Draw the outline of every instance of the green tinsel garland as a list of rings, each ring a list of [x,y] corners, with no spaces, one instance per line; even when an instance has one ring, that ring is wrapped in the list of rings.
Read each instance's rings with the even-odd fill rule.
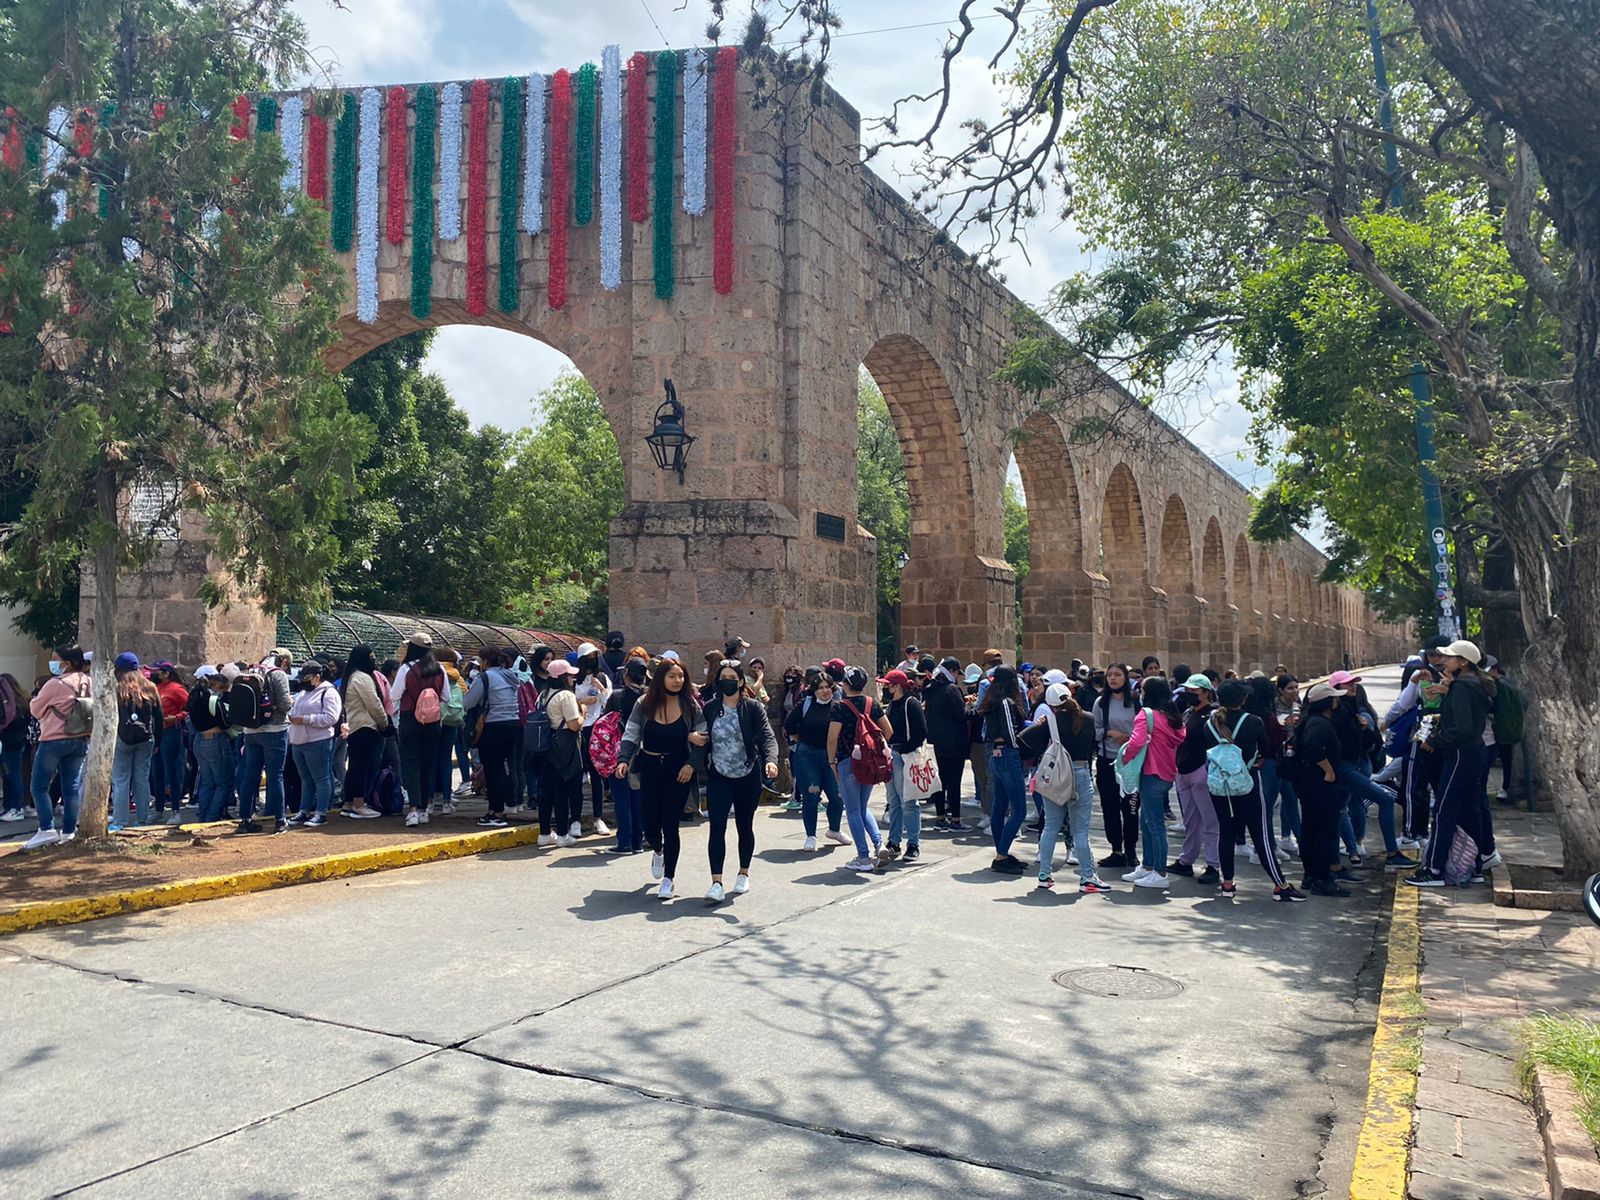
[[[520,297],[517,255],[517,218],[520,205],[521,172],[519,168],[524,116],[522,78],[508,77],[502,80],[502,135],[500,161],[498,232],[499,247],[498,302],[502,312],[513,313],[518,310]]]
[[[422,84],[416,90],[414,100],[415,120],[412,171],[413,212],[412,218],[411,307],[414,316],[423,320],[431,315],[432,270],[434,243],[434,174],[437,121],[437,88],[431,84]]]
[[[673,51],[664,49],[656,58],[655,137],[653,236],[653,257],[655,292],[658,298],[671,299],[675,284],[673,252],[675,125],[676,90],[679,71],[678,55]]]
[[[258,100],[256,112],[256,131],[258,135],[265,133],[277,133],[278,110],[278,101],[274,96],[264,95]]]
[[[333,155],[332,246],[336,252],[349,252],[353,247],[354,218],[357,168],[356,160],[358,121],[356,96],[346,92],[342,98],[342,108],[335,125],[335,142]]]
[[[109,216],[109,193],[106,185],[100,185],[98,189],[97,202],[97,215],[100,220],[106,220]],[[118,111],[117,101],[107,101],[101,107],[99,119],[102,130],[114,119]]]
[[[574,180],[574,222],[581,226],[590,224],[593,216],[595,124],[597,69],[593,63],[585,63],[575,74],[576,110],[575,152],[573,168]]]

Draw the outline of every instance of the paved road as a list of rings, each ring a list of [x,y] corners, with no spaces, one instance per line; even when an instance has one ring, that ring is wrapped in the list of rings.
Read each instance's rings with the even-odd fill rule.
[[[807,856],[797,818],[763,814],[752,893],[715,909],[698,899],[708,881],[703,830],[687,831],[680,900],[664,905],[649,895],[648,857],[618,858],[595,849],[521,850],[14,937],[0,943],[0,989],[9,1018],[0,1052],[0,1195],[217,1196],[741,1195],[746,1196],[916,1195],[1222,1198],[1343,1194],[1365,1092],[1382,884],[1375,878],[1348,900],[1277,905],[1260,870],[1241,865],[1238,902],[1177,879],[1169,896],[1122,887],[1108,898],[1034,892],[1030,881],[992,875],[981,838],[928,837],[922,862],[867,879],[842,871],[846,848]],[[1118,966],[1161,974],[1183,989],[1168,998],[1083,995],[1052,982],[1058,971]]]

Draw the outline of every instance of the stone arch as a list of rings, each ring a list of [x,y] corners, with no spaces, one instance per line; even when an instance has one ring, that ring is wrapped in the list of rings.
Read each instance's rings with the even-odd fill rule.
[[[1238,614],[1238,661],[1234,665],[1243,672],[1254,668],[1261,658],[1261,614],[1249,544],[1245,535],[1241,532],[1235,540],[1232,579],[1233,596]]]
[[[1097,658],[1104,625],[1096,620],[1096,607],[1104,608],[1105,580],[1084,570],[1083,514],[1077,476],[1061,427],[1042,411],[1027,418],[1013,449],[1027,502],[1029,538],[1029,570],[1022,586],[1021,651],[1024,658],[1060,666],[1075,656],[1092,662]]]
[[[1280,556],[1273,562],[1276,630],[1277,636],[1273,660],[1265,664],[1266,669],[1272,669],[1279,663],[1293,667],[1290,661],[1303,652],[1299,644],[1297,612],[1291,587],[1291,578],[1284,559]]]
[[[1200,581],[1200,591],[1205,600],[1203,656],[1207,663],[1198,665],[1231,664],[1237,660],[1237,610],[1231,605],[1227,581],[1227,566],[1220,521],[1215,515],[1208,519],[1202,543]]]
[[[1157,584],[1165,593],[1167,609],[1167,642],[1164,661],[1169,668],[1180,661],[1199,667],[1204,651],[1203,627],[1205,602],[1200,599],[1196,583],[1192,528],[1186,507],[1181,497],[1175,493],[1168,496],[1163,514]]]
[[[1109,656],[1135,663],[1146,654],[1162,655],[1166,650],[1160,627],[1164,624],[1149,583],[1147,535],[1143,504],[1135,477],[1126,463],[1118,462],[1110,473],[1103,495],[1100,524],[1100,565],[1109,586]]]

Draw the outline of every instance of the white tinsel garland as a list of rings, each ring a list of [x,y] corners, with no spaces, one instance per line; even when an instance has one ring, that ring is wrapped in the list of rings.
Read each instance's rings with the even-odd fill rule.
[[[285,191],[301,189],[304,157],[303,139],[304,103],[302,97],[297,94],[287,98],[280,109],[278,129],[282,151],[287,163],[282,180],[282,186]]]
[[[698,48],[685,51],[683,62],[683,162],[684,166],[683,189],[683,209],[689,215],[701,215],[706,209],[707,133],[707,77],[705,53]]]
[[[66,108],[59,106],[51,109],[48,115],[48,129],[51,136],[45,138],[43,169],[45,179],[48,180],[60,171],[65,153],[65,142],[72,137],[71,119]],[[52,192],[53,224],[58,226],[65,221],[67,210],[67,192],[63,189]]]
[[[379,202],[378,179],[381,122],[383,99],[377,88],[367,88],[360,93],[357,190],[357,237],[356,260],[357,304],[358,319],[364,323],[374,323],[378,315],[377,267]]]
[[[545,138],[546,87],[544,75],[532,72],[526,80],[523,177],[522,182],[522,195],[521,230],[535,236],[541,231],[543,214],[542,185]]]
[[[452,241],[461,237],[461,210],[460,181],[462,142],[461,128],[462,108],[462,91],[459,83],[446,84],[442,92],[439,125],[440,167],[440,183],[438,197],[438,237],[444,241]]]
[[[622,203],[621,176],[622,128],[621,58],[619,45],[607,45],[602,52],[600,88],[600,249],[601,253],[600,280],[605,290],[617,290],[621,285]]]

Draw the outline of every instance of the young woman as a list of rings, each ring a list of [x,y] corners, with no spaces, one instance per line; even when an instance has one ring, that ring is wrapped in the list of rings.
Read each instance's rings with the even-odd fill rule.
[[[827,796],[827,840],[842,845],[849,842],[842,832],[843,801],[833,763],[828,754],[828,736],[835,700],[833,679],[819,667],[811,667],[805,675],[805,692],[798,704],[791,709],[785,723],[785,731],[790,740],[796,791],[801,800],[802,823],[806,836],[803,849],[811,851],[817,847],[817,822],[820,796]]]
[[[1294,781],[1296,773],[1294,733],[1298,724],[1300,709],[1299,684],[1294,675],[1282,674],[1271,681],[1273,689],[1272,716],[1282,734],[1278,755],[1271,773],[1263,771],[1263,788],[1276,788],[1281,836],[1278,840],[1279,847],[1292,857],[1298,857],[1302,823],[1299,803]]]
[[[1428,740],[1433,752],[1440,755],[1439,790],[1434,807],[1431,832],[1422,865],[1405,882],[1417,886],[1441,886],[1457,828],[1479,844],[1479,856],[1473,872],[1500,864],[1499,854],[1492,852],[1492,835],[1482,827],[1483,801],[1481,762],[1487,750],[1483,742],[1497,688],[1496,682],[1479,668],[1482,656],[1474,642],[1456,641],[1443,648],[1443,682],[1432,689],[1441,702],[1439,723]]]
[[[1114,769],[1116,757],[1130,736],[1140,706],[1125,663],[1112,663],[1102,675],[1091,675],[1091,686],[1097,686],[1096,698],[1092,706],[1096,743],[1096,781],[1110,854],[1098,863],[1103,867],[1138,867],[1139,826],[1135,797],[1122,795]]]
[[[680,848],[680,816],[694,770],[692,759],[707,742],[704,719],[687,682],[687,676],[680,661],[664,659],[658,664],[643,695],[634,706],[621,739],[616,777],[627,780],[640,791],[646,838],[653,851],[652,878],[662,881],[656,895],[663,899],[672,899]]]
[[[1332,877],[1338,861],[1338,823],[1342,800],[1335,767],[1339,752],[1339,737],[1330,717],[1341,697],[1337,690],[1325,683],[1313,686],[1306,695],[1294,734],[1295,784],[1301,807],[1302,831],[1300,845],[1306,889],[1314,895],[1340,898],[1351,894]]]
[[[850,764],[860,717],[874,722],[886,740],[890,732],[887,718],[864,692],[871,677],[860,667],[850,667],[844,672],[844,696],[834,704],[827,737],[828,757],[834,765],[858,857],[846,864],[846,869],[869,874],[887,863],[888,853],[870,806],[871,784],[861,783]]]
[[[1207,751],[1229,743],[1236,747],[1249,777],[1250,791],[1235,796],[1209,792],[1221,826],[1219,845],[1221,856],[1221,894],[1228,899],[1236,895],[1234,850],[1240,830],[1247,831],[1257,858],[1272,881],[1274,901],[1303,901],[1306,896],[1284,879],[1267,833],[1270,819],[1261,792],[1257,769],[1266,749],[1266,727],[1258,715],[1245,711],[1251,688],[1242,681],[1234,680],[1223,683],[1218,690],[1218,705],[1206,718],[1202,727]]]
[[[601,665],[599,648],[585,641],[578,649],[577,674],[574,681],[574,692],[582,713],[582,724],[580,746],[584,771],[589,780],[593,813],[593,833],[599,836],[609,836],[611,831],[603,819],[603,809],[607,783],[591,765],[589,749],[594,723],[602,713],[613,689],[610,678]],[[572,814],[573,820],[569,835],[580,838],[583,833],[581,825],[582,798],[580,782],[580,793]]]
[[[962,832],[960,790],[970,744],[964,700],[961,689],[959,660],[947,656],[932,671],[921,696],[930,739],[933,743],[940,774],[941,790],[934,795],[935,828],[951,832]]]
[[[1188,696],[1189,703],[1185,716],[1185,736],[1175,755],[1175,784],[1184,825],[1184,842],[1176,859],[1167,866],[1168,873],[1191,877],[1195,875],[1195,863],[1203,858],[1206,865],[1196,882],[1215,886],[1222,878],[1217,869],[1221,861],[1218,844],[1220,824],[1206,785],[1205,751],[1209,744],[1203,733],[1203,727],[1215,706],[1215,685],[1202,673],[1186,678],[1183,690]]]
[[[39,741],[34,756],[31,789],[38,817],[38,831],[23,845],[26,850],[75,839],[89,735],[88,723],[77,717],[78,701],[92,698],[92,687],[85,654],[75,642],[56,647],[56,658],[50,662],[51,678],[38,687],[28,709],[40,725]],[[50,790],[52,783],[59,774],[62,806],[62,828],[56,830]]]
[[[112,799],[113,829],[129,824],[142,826],[150,824],[152,763],[164,722],[162,697],[154,683],[146,679],[134,654],[125,652],[117,656],[114,665],[118,717],[113,759]]]
[[[990,818],[995,855],[990,868],[1006,874],[1022,874],[1026,868],[1010,851],[1025,814],[1027,801],[1018,736],[1028,723],[1019,701],[1019,680],[1015,668],[1002,664],[996,668],[977,710],[983,722],[983,738],[988,749],[988,765],[992,792]]]
[[[482,723],[477,745],[483,768],[488,808],[477,824],[484,827],[506,827],[506,810],[520,799],[514,791],[513,758],[520,754],[523,734],[518,699],[521,682],[508,663],[508,652],[501,648],[490,648],[485,655],[485,667],[472,682],[464,698],[466,711],[482,710]]]
[[[370,645],[358,644],[350,653],[340,687],[345,716],[345,735],[348,746],[348,761],[342,799],[343,815],[356,819],[372,819],[382,815],[366,801],[382,764],[385,742],[390,738],[390,716],[385,704],[374,652]]]
[[[159,694],[163,713],[163,722],[155,742],[153,786],[156,812],[167,811],[167,825],[180,825],[186,774],[186,746],[188,689],[182,680],[177,667],[172,662],[162,661],[151,666],[150,680]]]
[[[19,821],[24,819],[26,798],[23,782],[23,759],[27,749],[29,725],[32,719],[28,711],[29,695],[12,675],[0,672],[0,821]]]
[[[539,804],[542,831],[565,828],[568,832],[557,837],[557,846],[572,846],[579,836],[572,829],[582,830],[578,818],[581,811],[584,764],[580,748],[582,712],[573,689],[577,671],[570,663],[556,657],[546,667],[550,682],[548,689],[542,694],[541,703],[551,725],[550,752],[538,757],[541,771]]]
[[[1090,848],[1089,834],[1094,796],[1092,765],[1095,753],[1094,723],[1073,699],[1066,683],[1048,684],[1044,699],[1049,712],[1045,720],[1024,730],[1019,739],[1026,751],[1041,758],[1052,741],[1058,741],[1070,760],[1074,786],[1071,799],[1061,803],[1034,790],[1044,807],[1044,822],[1038,845],[1038,887],[1053,889],[1053,857],[1056,841],[1064,825],[1070,822],[1072,845],[1080,876],[1079,893],[1096,894],[1111,890],[1095,872]]]
[[[609,781],[616,820],[617,853],[634,854],[642,851],[644,844],[644,827],[642,801],[639,791],[625,778],[613,778]],[[626,728],[629,719],[648,682],[648,661],[628,657],[620,671],[621,684],[612,690],[603,714],[619,713],[622,729]]]
[[[289,824],[315,828],[325,825],[333,794],[333,746],[343,704],[337,688],[325,678],[327,668],[318,660],[312,659],[302,664],[300,671],[301,690],[290,710],[288,735],[291,753],[304,790],[301,807],[290,820]]]
[[[1134,720],[1130,734],[1121,751],[1121,761],[1132,762],[1141,751],[1145,751],[1138,791],[1139,828],[1142,835],[1142,863],[1121,878],[1142,887],[1165,890],[1169,878],[1164,871],[1168,850],[1164,811],[1176,773],[1175,751],[1183,739],[1182,716],[1172,701],[1171,687],[1159,676],[1144,681],[1141,691],[1142,707]]]
[[[777,777],[777,749],[764,704],[747,693],[741,663],[728,658],[722,661],[714,681],[716,692],[702,714],[709,737],[707,799],[709,814],[709,858],[712,880],[706,899],[716,904],[726,898],[722,879],[726,848],[726,824],[731,811],[738,830],[739,870],[732,892],[737,895],[749,891],[749,869],[756,845],[753,822],[763,780],[771,781]]]
[[[905,756],[918,750],[928,741],[927,726],[922,703],[914,693],[910,676],[896,668],[878,681],[889,689],[888,719],[891,731],[888,740],[893,766],[893,775],[886,784],[887,800],[886,815],[888,844],[891,860],[901,854],[901,836],[905,838],[904,858],[915,862],[920,856],[921,811],[918,802],[905,800]]]
[[[431,639],[424,635],[413,635],[406,645],[405,658],[394,682],[398,697],[401,773],[408,809],[405,824],[409,826],[425,825],[438,775],[437,765],[443,727],[441,721],[421,722],[416,717],[417,706],[424,690],[432,691],[435,697],[428,703],[442,713],[445,675],[433,652]]]
[[[500,652],[498,665],[512,670],[519,680],[518,713],[522,728],[520,758],[520,771],[513,771],[513,782],[521,780],[520,786],[514,787],[514,802],[508,806],[507,812],[521,812],[525,806],[537,813],[544,812],[540,802],[544,770],[542,758],[549,751],[541,752],[534,750],[535,731],[528,726],[528,716],[542,704],[545,694],[551,690],[554,682],[548,671],[549,664],[557,657],[551,648],[541,643],[534,645],[525,659],[519,659],[510,648]],[[559,835],[542,823],[540,845],[554,845]],[[523,665],[522,671],[516,670],[519,660]]]
[[[227,677],[214,667],[197,668],[195,685],[190,693],[187,709],[196,766],[195,798],[198,822],[223,820],[235,771],[235,754],[230,743],[224,699],[230,685]]]

